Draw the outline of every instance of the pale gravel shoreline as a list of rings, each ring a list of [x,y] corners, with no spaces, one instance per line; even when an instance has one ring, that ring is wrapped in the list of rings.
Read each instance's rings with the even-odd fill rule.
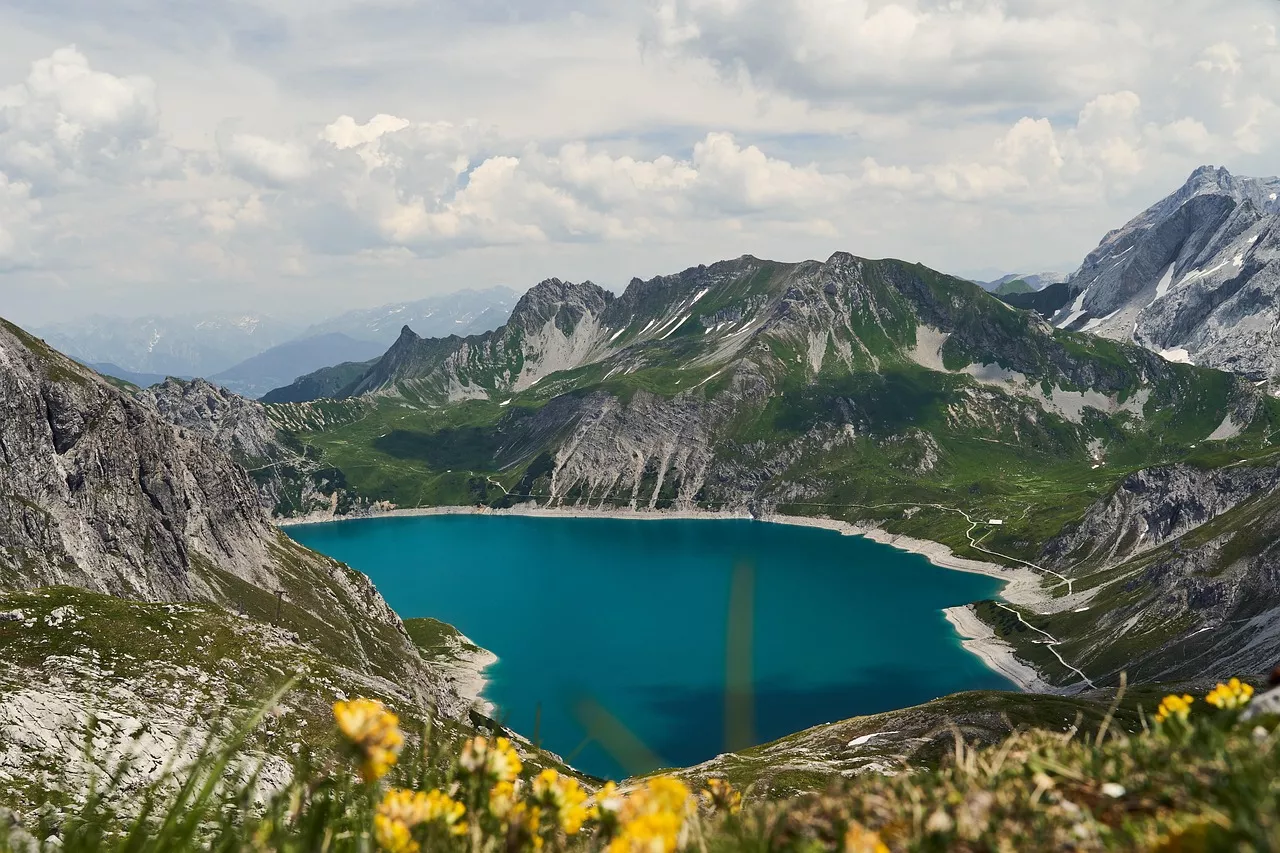
[[[632,520],[748,520],[825,529],[845,535],[857,535],[922,557],[942,568],[989,576],[1005,582],[999,596],[1012,604],[1030,607],[1044,606],[1051,600],[1042,588],[1042,577],[1030,568],[1008,567],[958,556],[941,543],[894,534],[870,524],[854,524],[830,518],[781,515],[755,516],[748,512],[713,512],[700,510],[550,509],[535,507],[515,507],[508,509],[479,508],[468,506],[442,506],[391,510],[365,515],[341,517],[317,516],[274,521],[280,527],[378,518],[459,515],[518,516],[544,518],[612,518]],[[1033,667],[1017,659],[1012,646],[998,638],[992,629],[977,617],[972,604],[946,609],[943,613],[960,638],[963,647],[1025,692],[1050,693],[1055,691]],[[467,687],[478,684],[472,701],[482,701],[487,681],[482,670],[497,660],[495,656],[475,672]]]

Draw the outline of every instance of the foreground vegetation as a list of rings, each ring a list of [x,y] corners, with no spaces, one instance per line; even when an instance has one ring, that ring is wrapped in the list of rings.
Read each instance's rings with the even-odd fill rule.
[[[190,768],[173,768],[131,798],[129,812],[118,810],[125,765],[59,810],[49,808],[24,827],[0,825],[0,851],[376,851],[626,851],[835,850],[854,851],[1013,850],[1280,850],[1280,717],[1249,714],[1252,688],[1233,680],[1202,697],[1167,695],[1134,735],[1104,723],[1092,736],[1041,730],[1020,731],[994,747],[972,748],[957,734],[953,752],[938,764],[841,780],[825,793],[781,801],[760,801],[722,779],[709,779],[695,791],[676,777],[660,775],[600,789],[553,769],[526,769],[506,738],[471,737],[458,748],[427,728],[407,742],[397,717],[374,699],[337,702],[333,711],[343,751],[324,761],[300,756],[291,780],[268,791],[239,751],[283,696],[282,690],[241,726],[206,745]]]

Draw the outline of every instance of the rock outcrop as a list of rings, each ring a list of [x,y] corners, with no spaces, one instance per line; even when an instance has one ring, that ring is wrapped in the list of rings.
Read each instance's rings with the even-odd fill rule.
[[[205,435],[247,470],[258,488],[262,505],[273,516],[287,518],[320,514],[345,515],[366,508],[369,503],[360,498],[340,470],[319,462],[271,421],[266,406],[201,379],[186,381],[171,378],[160,384],[136,393],[138,399],[153,406],[165,420],[191,433]]]
[[[1274,334],[1280,316],[1280,178],[1250,178],[1234,176],[1224,169],[1205,166],[1194,171],[1183,187],[1105,237],[1069,281],[1053,321],[1058,327],[1091,332],[1117,340],[1135,342],[1169,358],[1230,371],[1257,381],[1273,379],[1277,375],[1279,344]]]
[[[0,321],[0,588],[19,589],[64,585],[128,599],[156,602],[207,601],[264,621],[272,620],[278,597],[295,615],[297,640],[352,671],[395,681],[417,703],[459,713],[465,705],[422,660],[398,618],[363,574],[292,543],[270,523],[254,482],[208,432],[166,422],[148,399],[135,398],[13,325]],[[171,415],[180,410],[222,429],[221,440],[234,433],[249,442],[265,437],[257,424],[188,398],[183,402],[162,395]]]

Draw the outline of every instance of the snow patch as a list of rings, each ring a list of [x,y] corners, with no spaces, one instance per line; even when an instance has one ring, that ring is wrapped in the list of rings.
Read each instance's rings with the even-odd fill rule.
[[[1085,288],[1078,296],[1069,309],[1070,313],[1063,321],[1057,324],[1057,328],[1065,328],[1069,326],[1085,313],[1083,306],[1084,301],[1089,289]]]
[[[1170,262],[1164,271],[1157,285],[1156,294],[1147,307],[1149,307],[1165,296],[1168,292],[1172,281],[1174,262]]]
[[[692,314],[687,314],[678,320],[660,339],[660,340],[664,340],[680,328],[689,318]]]
[[[1187,276],[1182,280],[1181,284],[1185,284],[1199,278],[1207,276],[1226,266],[1231,262],[1225,261],[1224,262],[1208,270],[1196,270]]]
[[[848,742],[847,746],[852,747],[861,746],[867,744],[874,738],[885,735],[899,733],[896,731],[886,731],[882,732],[875,732],[857,737]]]
[[[1122,309],[1117,309],[1104,317],[1091,319],[1079,330],[1083,332],[1087,332],[1099,326],[1116,315]]]
[[[512,398],[510,398],[505,401],[499,404],[501,408],[507,406],[512,402]]]
[[[1184,348],[1174,348],[1160,351],[1159,355],[1168,361],[1177,363],[1194,364],[1188,351]]]
[[[608,343],[612,343],[620,336],[624,333],[629,326],[630,322],[629,320],[627,325],[621,328],[616,332],[609,338]]]
[[[712,379],[718,376],[725,371],[722,368],[709,376],[689,389],[692,390],[697,388],[708,382]]]

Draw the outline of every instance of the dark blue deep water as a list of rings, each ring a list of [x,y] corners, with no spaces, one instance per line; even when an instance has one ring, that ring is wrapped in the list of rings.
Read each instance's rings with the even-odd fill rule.
[[[1011,684],[962,648],[942,608],[997,596],[1000,585],[994,578],[937,568],[923,558],[866,539],[818,529],[736,520],[678,520],[560,519],[455,515],[358,520],[287,528],[294,539],[365,572],[402,617],[431,616],[448,622],[501,658],[488,672],[487,696],[507,725],[532,738],[536,725],[542,744],[586,772],[612,777],[653,769],[645,763],[682,767],[724,752],[728,609],[736,567],[751,567],[737,589],[751,591],[751,652],[737,657],[751,663],[755,739],[761,743],[821,723],[898,708],[966,689],[1011,689]]]

